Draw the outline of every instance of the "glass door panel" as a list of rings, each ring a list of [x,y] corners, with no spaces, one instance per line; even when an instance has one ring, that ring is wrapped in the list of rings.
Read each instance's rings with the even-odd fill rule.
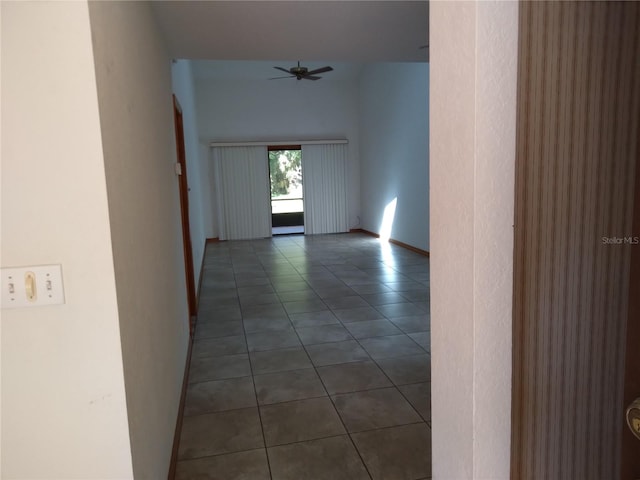
[[[302,174],[301,151],[300,146],[290,147],[269,147],[269,162],[272,220],[272,234],[304,233],[304,206],[302,184]]]

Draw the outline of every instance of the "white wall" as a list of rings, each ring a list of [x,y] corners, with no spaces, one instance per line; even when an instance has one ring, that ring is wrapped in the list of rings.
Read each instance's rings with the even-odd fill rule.
[[[431,292],[433,477],[441,479],[510,479],[512,304],[516,85],[518,30],[518,4],[510,2],[430,2],[431,90],[430,95],[431,253]]]
[[[208,239],[219,237],[218,228],[217,212],[213,205],[216,197],[215,184],[215,179],[213,178],[212,157],[212,150],[206,142],[199,141],[199,153],[201,161],[201,176],[202,212],[205,238]]]
[[[359,123],[361,162],[362,228],[376,233],[380,232],[385,207],[397,197],[394,222],[390,234],[391,238],[421,249],[429,250],[429,135],[428,116],[429,68],[427,63],[379,63],[366,66],[361,73],[359,87]]]
[[[218,141],[248,141],[257,140],[286,141],[345,138],[349,140],[348,198],[350,228],[358,227],[360,212],[359,151],[357,101],[357,86],[355,80],[333,81],[325,79],[317,82],[293,80],[289,79],[270,81],[196,79],[196,91],[199,133],[201,142]]]
[[[1,2],[2,111],[2,267],[62,263],[66,301],[64,305],[2,311],[2,478],[124,479],[133,477],[129,438],[112,251],[88,10],[85,2]]]
[[[205,245],[205,240],[213,235],[213,219],[211,215],[211,205],[207,202],[209,198],[208,165],[208,155],[205,150],[204,155],[198,138],[198,133],[191,61],[177,60],[172,65],[172,85],[173,91],[182,109],[187,171],[190,225],[192,249],[193,253],[194,281],[197,289]]]
[[[170,461],[188,344],[188,319],[177,177],[174,171],[176,157],[171,80],[171,66],[148,2],[91,2],[89,7],[92,30],[112,241],[120,322],[133,468],[136,479],[166,479]]]

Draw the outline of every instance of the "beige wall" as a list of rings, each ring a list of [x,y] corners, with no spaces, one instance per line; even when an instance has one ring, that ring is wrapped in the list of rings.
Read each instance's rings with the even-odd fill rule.
[[[66,301],[64,305],[2,311],[2,478],[127,479],[132,473],[113,262],[88,10],[86,3],[2,2],[2,211],[2,267],[62,263]]]
[[[441,479],[483,478],[509,479],[510,440],[513,238],[517,40],[518,36],[518,4],[514,2],[430,2],[430,130],[431,278],[433,477]]]
[[[124,372],[134,473],[137,479],[154,479],[167,478],[188,342],[188,321],[177,178],[174,172],[175,152],[170,62],[148,4],[140,2],[90,2],[89,6],[95,59],[108,199],[124,366]]]

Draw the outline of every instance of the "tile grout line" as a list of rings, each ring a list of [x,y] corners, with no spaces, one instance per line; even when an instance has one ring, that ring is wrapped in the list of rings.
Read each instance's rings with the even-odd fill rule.
[[[334,411],[340,422],[348,439],[355,451],[370,480],[374,478],[373,477],[364,459],[355,444],[344,421],[337,408],[333,399],[329,393],[323,380],[317,369],[318,368],[312,360],[306,347],[292,323],[292,326],[301,343],[302,347],[310,361],[315,373],[327,396],[333,407]]]
[[[351,335],[350,335],[363,350],[368,356],[370,361],[372,361],[387,379],[390,383],[392,388],[400,394],[421,421],[415,424],[424,424],[431,430],[430,426],[413,404],[404,394],[399,387],[386,373],[378,363],[364,347],[359,340],[361,340]],[[355,445],[352,437],[352,433],[361,433],[359,432],[349,432],[341,417],[338,412],[338,416],[343,424],[345,430],[349,436],[353,445],[364,464],[367,471],[371,477],[371,475],[366,464],[362,458],[359,451]],[[397,327],[391,318],[387,317],[384,313],[377,309],[375,305],[370,304],[360,293],[356,292],[356,296],[357,296],[363,300],[370,306],[380,313],[386,320],[390,322]],[[330,395],[327,389],[326,385],[323,380],[317,369],[316,365],[312,362],[317,375],[324,387],[326,392],[329,397],[337,413],[337,408],[335,404],[334,398]],[[410,339],[416,346],[422,350],[428,355],[431,355],[427,351],[405,332],[400,328],[399,330],[403,332],[403,335]],[[409,303],[413,304],[414,302],[408,299],[401,294],[397,292],[392,292],[398,294],[402,298],[409,302]],[[344,324],[338,317],[340,324],[345,330],[349,331]],[[348,262],[350,264],[354,266],[359,271],[365,272],[361,269],[352,263]],[[347,287],[351,288],[351,286],[346,284],[347,283],[341,282]],[[377,390],[377,389],[369,389],[361,391],[368,391]],[[382,427],[374,430],[378,430],[384,428],[392,428],[390,427]],[[327,305],[327,306],[333,314],[333,310]],[[303,342],[303,347],[307,352],[306,347]],[[335,277],[341,281],[343,281],[339,277]],[[378,389],[385,388],[391,388],[389,387],[382,387]],[[398,357],[390,357],[393,358],[400,358]],[[424,383],[422,382],[415,382],[418,383]],[[302,344],[302,339],[300,339],[300,340]],[[351,393],[356,393],[354,392],[348,392]]]
[[[270,348],[264,351],[280,350],[290,348],[301,348],[304,352],[310,362],[311,367],[305,369],[313,368],[315,375],[320,381],[326,395],[319,397],[312,397],[284,402],[276,402],[268,405],[273,405],[303,401],[312,398],[321,398],[328,397],[332,404],[334,411],[341,423],[345,432],[359,457],[369,476],[371,479],[371,474],[352,438],[352,433],[362,433],[360,432],[349,432],[343,420],[338,411],[333,398],[329,393],[327,387],[318,370],[319,367],[311,360],[307,347],[313,345],[321,345],[324,343],[334,343],[342,341],[354,341],[365,353],[368,361],[375,365],[391,385],[384,387],[371,388],[364,390],[355,390],[351,392],[344,392],[343,394],[355,393],[365,391],[371,391],[392,388],[396,390],[422,421],[405,424],[377,428],[369,430],[363,430],[363,432],[380,430],[397,427],[405,425],[420,424],[426,424],[429,429],[429,424],[417,410],[396,384],[381,367],[377,360],[373,358],[363,346],[360,340],[371,338],[386,337],[391,335],[375,335],[371,337],[356,338],[349,330],[341,319],[336,316],[333,310],[325,300],[333,297],[328,296],[325,298],[321,297],[317,290],[318,286],[315,287],[309,283],[310,277],[313,277],[313,272],[307,270],[303,271],[298,270],[299,264],[296,268],[296,263],[292,263],[290,257],[282,248],[282,242],[275,243],[272,239],[270,244],[278,252],[278,256],[258,250],[253,244],[249,244],[249,249],[237,250],[242,256],[246,252],[250,252],[251,257],[255,257],[255,259],[265,273],[268,284],[272,289],[272,292],[279,301],[273,304],[281,306],[289,323],[288,327],[292,328],[299,342],[300,346],[292,347],[286,347]],[[350,340],[342,340],[327,342],[316,343],[307,345],[303,343],[298,330],[291,319],[290,314],[284,306],[285,303],[280,296],[280,292],[275,287],[274,281],[279,275],[272,275],[273,271],[277,271],[279,267],[272,267],[280,257],[285,261],[281,263],[288,265],[308,288],[318,297],[319,301],[326,309],[329,312],[336,318],[337,322],[329,325],[338,325],[348,333]],[[357,291],[352,288],[354,285],[347,284],[341,276],[341,273],[352,271],[348,268],[343,270],[338,267],[342,265],[353,267],[354,271],[375,279],[375,283],[390,288],[390,291],[385,293],[394,293],[400,298],[404,299],[406,303],[414,305],[423,313],[428,313],[428,310],[424,311],[422,307],[418,306],[419,303],[426,303],[428,309],[428,293],[426,302],[413,301],[409,298],[405,297],[401,292],[393,290],[384,283],[384,276],[380,277],[374,273],[375,268],[370,268],[368,273],[361,265],[352,263],[348,255],[356,250],[345,242],[338,242],[339,243],[344,244],[348,249],[346,253],[330,244],[327,249],[322,251],[336,252],[331,254],[338,257],[331,257],[336,261],[345,263],[318,263],[318,266],[323,268],[323,271],[329,274],[332,279],[339,281],[342,286],[351,290],[356,294],[352,296],[358,297],[367,304],[368,307],[373,309],[381,315],[383,319],[389,322],[397,328],[402,334],[410,339],[412,344],[414,344],[424,352],[423,354],[401,355],[397,357],[385,357],[381,360],[388,358],[400,358],[415,355],[421,355],[425,354],[430,356],[430,351],[426,350],[414,339],[406,332],[395,324],[392,319],[388,317],[375,306],[363,297],[364,294]],[[261,426],[262,437],[270,475],[272,477],[271,467],[266,443],[266,439],[255,380],[255,374],[247,337],[248,333],[244,327],[246,305],[241,301],[237,281],[237,272],[233,262],[234,254],[233,249],[227,251],[231,265],[235,286],[237,304],[240,310],[244,341],[246,346],[254,392],[254,396]],[[402,264],[391,266],[381,261],[380,263],[385,267],[395,271],[404,278],[422,285],[428,291],[429,286],[423,282],[411,277],[420,272],[411,272],[411,276],[401,273]],[[290,242],[299,247],[304,253],[300,258],[315,258],[320,257],[320,254],[309,254],[309,245],[302,246],[298,240]],[[357,362],[342,362],[332,365],[338,365],[350,363],[365,363],[364,359]],[[410,382],[399,386],[427,383],[425,382]],[[289,445],[301,442],[291,442],[273,446]],[[335,436],[333,435],[310,440],[317,440],[323,438],[331,438]],[[264,375],[276,373],[284,373],[282,372],[265,372]],[[213,338],[227,338],[234,335]],[[274,270],[265,268],[270,265]],[[258,450],[256,449],[243,450],[245,451]],[[245,376],[232,378],[245,378]],[[254,262],[248,262],[249,266]],[[409,267],[415,264],[409,263]],[[337,267],[331,270],[331,266]],[[317,327],[317,325],[311,325],[311,327]],[[374,296],[378,293],[373,292]]]
[[[267,448],[266,439],[262,417],[255,380],[249,347],[246,330],[244,326],[244,318],[243,307],[239,297],[236,273],[232,259],[232,270],[236,284],[236,293],[238,293],[238,302],[241,315],[242,330],[247,351],[247,357],[251,374],[251,378],[253,386],[254,396],[256,403],[256,408],[258,415],[264,448],[265,455],[270,479],[274,479],[271,468],[271,464]]]

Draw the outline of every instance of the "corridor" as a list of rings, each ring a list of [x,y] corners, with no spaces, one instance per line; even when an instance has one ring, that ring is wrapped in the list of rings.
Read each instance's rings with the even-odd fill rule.
[[[366,479],[420,480],[431,477],[429,267],[428,258],[392,244],[384,244],[369,235],[355,233],[311,236],[284,236],[261,240],[219,242],[207,244],[176,474],[177,479],[353,480]]]

